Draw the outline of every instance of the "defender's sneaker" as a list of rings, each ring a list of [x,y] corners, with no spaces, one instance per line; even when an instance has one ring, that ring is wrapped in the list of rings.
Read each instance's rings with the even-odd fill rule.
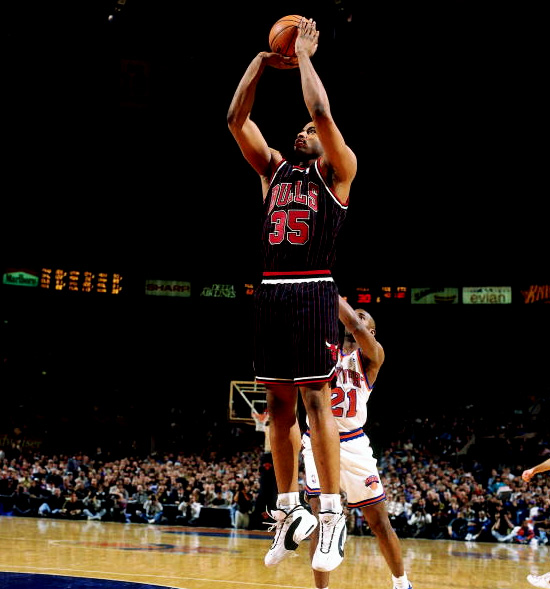
[[[531,574],[527,576],[527,581],[532,585],[539,588],[546,589],[550,589],[550,573],[546,573],[546,574],[539,576]]]
[[[317,519],[311,512],[300,505],[299,505],[288,511],[279,508],[269,513],[274,521],[269,529],[270,531],[275,529],[275,535],[271,546],[264,559],[265,566],[272,566],[276,565],[298,548],[299,543],[308,537],[314,530],[318,523]]]
[[[312,562],[312,569],[323,572],[330,572],[340,565],[344,557],[344,546],[346,539],[347,533],[345,516],[343,512],[337,513],[329,511],[319,513],[320,530],[319,531],[319,539]]]

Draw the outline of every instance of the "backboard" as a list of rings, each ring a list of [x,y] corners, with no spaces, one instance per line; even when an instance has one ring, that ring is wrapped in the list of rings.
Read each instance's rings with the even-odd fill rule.
[[[262,414],[267,408],[266,389],[264,385],[253,381],[231,381],[230,386],[228,413],[228,420],[231,422],[240,422],[255,425],[255,421],[252,415],[253,411]]]

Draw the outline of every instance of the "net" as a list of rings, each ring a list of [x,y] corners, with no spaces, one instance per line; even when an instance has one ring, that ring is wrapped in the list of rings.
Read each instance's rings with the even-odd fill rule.
[[[261,432],[265,432],[268,421],[269,415],[267,409],[260,413],[253,409],[251,410],[252,418],[254,419],[256,431]]]

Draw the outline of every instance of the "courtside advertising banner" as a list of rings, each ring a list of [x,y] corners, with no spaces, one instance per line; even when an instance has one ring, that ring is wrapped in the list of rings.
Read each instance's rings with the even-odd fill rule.
[[[476,286],[474,287],[463,287],[462,292],[462,298],[463,304],[511,304],[512,300],[512,286]]]
[[[450,287],[448,288],[411,288],[411,304],[436,304],[441,305],[458,304],[460,300],[459,293],[459,288]]]
[[[2,281],[3,284],[8,285],[30,287],[38,287],[40,280],[37,272],[27,270],[9,269],[3,274]]]
[[[531,284],[525,288],[520,290],[521,296],[521,301],[525,304],[550,304],[550,284]]]
[[[158,280],[146,280],[145,285],[145,295],[177,297],[191,297],[191,286],[190,282],[184,281]]]

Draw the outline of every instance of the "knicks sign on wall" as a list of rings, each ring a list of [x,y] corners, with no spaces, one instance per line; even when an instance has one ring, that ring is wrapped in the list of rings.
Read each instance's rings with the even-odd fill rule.
[[[522,297],[525,304],[550,304],[550,285],[546,284],[541,285],[537,284],[529,285],[526,289],[522,289],[521,292]]]
[[[191,297],[191,286],[190,282],[159,280],[147,280],[145,284],[145,295],[181,297]]]

